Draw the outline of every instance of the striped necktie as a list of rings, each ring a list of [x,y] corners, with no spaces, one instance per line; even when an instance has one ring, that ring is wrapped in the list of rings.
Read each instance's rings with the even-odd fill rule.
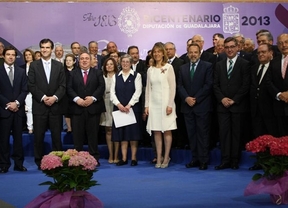
[[[228,75],[228,79],[230,79],[233,68],[233,61],[231,58],[229,61],[229,66],[227,74]]]

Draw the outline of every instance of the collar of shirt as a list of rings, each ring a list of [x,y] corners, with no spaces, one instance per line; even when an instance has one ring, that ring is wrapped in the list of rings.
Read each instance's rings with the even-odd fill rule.
[[[235,57],[231,59],[227,57],[227,66],[229,66],[230,62],[229,64],[229,60],[232,60],[233,62],[233,66],[234,66],[237,60],[238,56],[236,55]]]
[[[130,69],[129,74],[135,75],[134,74],[134,70],[132,69]],[[122,70],[121,70],[118,75],[119,76],[123,74]]]
[[[81,69],[82,74],[84,77],[84,72],[87,72],[87,76],[89,73],[90,69],[85,70]]]
[[[47,61],[42,58],[41,58],[43,63],[45,64],[46,63],[51,64],[51,58],[48,60]]]
[[[172,65],[173,60],[174,62],[175,57],[175,55],[173,58],[169,59],[169,60]]]
[[[12,67],[12,71],[14,72],[14,65],[9,65],[4,62],[4,67],[7,73],[8,74],[10,70],[8,67]]]
[[[132,64],[132,68],[135,72],[137,66],[139,62],[139,59],[136,64]]]
[[[195,71],[199,63],[200,59],[199,59],[194,63],[195,65],[194,69]],[[190,69],[191,67],[193,63],[194,62],[190,62]]]

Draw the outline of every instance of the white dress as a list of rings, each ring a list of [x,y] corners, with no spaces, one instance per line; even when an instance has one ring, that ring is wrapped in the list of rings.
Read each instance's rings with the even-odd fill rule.
[[[112,77],[109,77],[107,74],[107,77],[103,76],[105,81],[105,85],[104,100],[106,111],[101,114],[100,121],[100,125],[103,126],[112,127],[112,118],[113,104],[111,100],[110,102],[110,90],[112,81]]]
[[[175,96],[176,89],[175,76],[173,67],[169,64],[165,64],[162,68],[157,68],[153,66],[150,67],[147,72],[147,82],[145,96],[145,107],[149,107],[149,114],[147,124],[147,131],[151,136],[151,131],[159,131],[163,132],[169,130],[177,129],[176,120],[176,112],[174,100]],[[167,106],[172,107],[172,112],[170,115],[166,115],[166,110]]]

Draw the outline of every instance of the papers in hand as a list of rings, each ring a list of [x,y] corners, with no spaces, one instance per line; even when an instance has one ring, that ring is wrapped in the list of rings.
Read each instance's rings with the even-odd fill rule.
[[[131,107],[129,113],[121,112],[120,110],[116,111],[114,111],[113,110],[112,115],[115,125],[116,129],[117,128],[129,125],[136,123],[136,120],[134,112],[132,108]]]

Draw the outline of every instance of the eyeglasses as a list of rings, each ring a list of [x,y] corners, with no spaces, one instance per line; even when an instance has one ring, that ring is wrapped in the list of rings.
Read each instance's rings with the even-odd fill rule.
[[[229,46],[227,46],[223,47],[227,50],[230,49],[234,49],[236,46],[237,45],[233,45]]]

